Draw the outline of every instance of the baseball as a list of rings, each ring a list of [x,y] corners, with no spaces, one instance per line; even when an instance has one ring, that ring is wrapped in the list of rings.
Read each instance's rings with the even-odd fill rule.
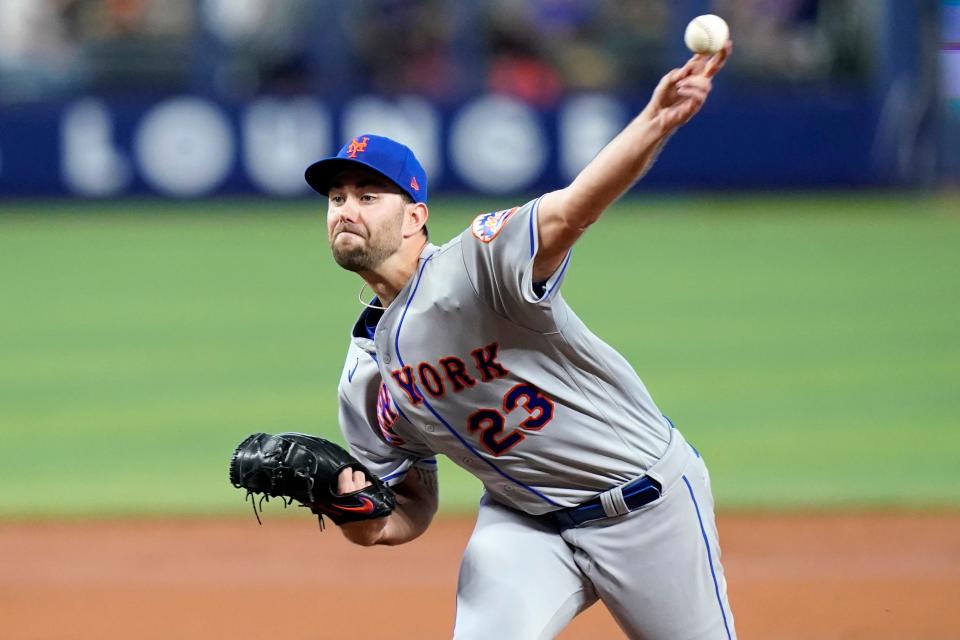
[[[714,54],[721,50],[729,37],[729,28],[727,24],[721,17],[711,14],[706,14],[697,17],[690,21],[685,30],[684,39],[686,45],[693,53],[701,53]]]

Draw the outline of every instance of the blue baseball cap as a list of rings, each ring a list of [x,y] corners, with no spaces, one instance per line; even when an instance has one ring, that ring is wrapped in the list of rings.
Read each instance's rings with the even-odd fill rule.
[[[305,179],[312,188],[322,195],[328,195],[333,178],[344,170],[352,166],[362,166],[377,172],[395,184],[412,198],[414,202],[427,202],[427,177],[423,168],[413,153],[408,147],[389,138],[373,135],[362,135],[354,138],[340,149],[337,155],[317,161],[306,169]]]

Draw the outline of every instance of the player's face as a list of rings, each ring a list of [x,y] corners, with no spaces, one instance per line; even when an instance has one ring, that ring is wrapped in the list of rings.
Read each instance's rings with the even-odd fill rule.
[[[334,259],[342,268],[357,272],[374,270],[400,248],[403,239],[402,230],[405,203],[400,189],[375,173],[359,170],[348,170],[335,179],[328,195],[328,236]]]

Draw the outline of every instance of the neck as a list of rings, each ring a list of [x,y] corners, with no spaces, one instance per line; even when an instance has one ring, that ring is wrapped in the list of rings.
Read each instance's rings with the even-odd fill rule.
[[[417,268],[420,254],[427,243],[425,238],[422,242],[412,245],[409,251],[400,251],[391,256],[374,270],[359,272],[361,277],[373,291],[384,307],[388,307],[413,276]]]

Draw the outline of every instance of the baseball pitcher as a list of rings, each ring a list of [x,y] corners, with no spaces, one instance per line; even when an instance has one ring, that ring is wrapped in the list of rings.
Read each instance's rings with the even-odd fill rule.
[[[436,454],[442,454],[480,479],[486,491],[460,568],[454,636],[459,639],[552,638],[584,609],[601,599],[629,637],[649,639],[731,639],[736,636],[720,555],[709,476],[701,456],[663,416],[630,363],[588,329],[562,298],[562,285],[576,240],[645,173],[669,136],[700,110],[730,52],[730,42],[718,54],[696,56],[663,77],[645,109],[595,157],[570,185],[519,206],[479,215],[463,233],[439,247],[428,240],[428,179],[410,149],[388,138],[364,134],[306,170],[307,183],[328,198],[328,235],[334,259],[343,268],[357,273],[373,293],[353,327],[339,389],[339,423],[350,452],[319,438],[300,434],[253,434],[238,447],[231,462],[231,482],[250,492],[296,500],[334,521],[349,540],[362,545],[406,543],[426,531],[437,509]]]

